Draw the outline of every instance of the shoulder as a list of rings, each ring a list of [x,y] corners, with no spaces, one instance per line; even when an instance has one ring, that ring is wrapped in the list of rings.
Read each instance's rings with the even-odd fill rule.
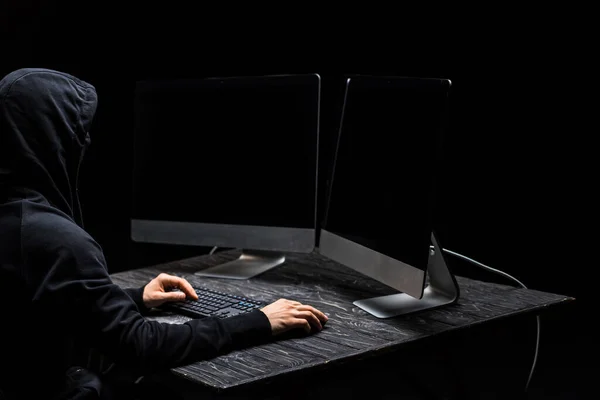
[[[33,252],[54,252],[58,251],[69,252],[77,252],[81,251],[89,253],[101,253],[100,247],[92,237],[84,230],[63,213],[51,207],[41,204],[29,202],[23,202],[22,217],[21,235],[23,246],[23,251],[27,254]]]

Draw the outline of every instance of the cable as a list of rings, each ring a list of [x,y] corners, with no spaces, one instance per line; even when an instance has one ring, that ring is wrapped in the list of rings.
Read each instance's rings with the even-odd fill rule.
[[[441,249],[445,252],[452,255],[465,260],[486,270],[493,272],[511,280],[517,283],[521,288],[528,289],[524,284],[514,277],[504,272],[488,266],[470,258],[463,255],[444,248]],[[525,391],[527,392],[537,363],[539,349],[540,335],[541,326],[540,319],[539,315],[536,316],[537,328],[536,341],[534,358],[528,379],[525,387]]]
[[[215,252],[218,248],[219,247],[215,246],[210,250],[209,255],[211,255],[215,253]]]

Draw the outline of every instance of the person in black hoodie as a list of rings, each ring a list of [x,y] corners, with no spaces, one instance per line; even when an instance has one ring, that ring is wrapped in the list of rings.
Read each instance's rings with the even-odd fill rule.
[[[176,287],[192,298],[196,296],[188,282],[180,278],[162,274],[140,289],[123,289],[111,282],[101,248],[83,228],[77,185],[80,165],[86,148],[90,144],[89,131],[97,105],[97,95],[93,86],[66,73],[44,69],[20,69],[9,74],[0,81],[0,301],[3,311],[0,320],[0,398],[92,398],[101,396],[102,388],[101,376],[90,375],[85,386],[69,389],[67,384],[81,369],[77,357],[79,348],[96,348],[116,362],[147,373],[214,357],[234,349],[257,344],[287,330],[298,328],[319,330],[328,317],[310,306],[283,299],[250,313],[223,319],[211,317],[179,324],[163,324],[148,320],[142,315],[147,309],[167,301],[181,300],[180,293],[168,291]]]

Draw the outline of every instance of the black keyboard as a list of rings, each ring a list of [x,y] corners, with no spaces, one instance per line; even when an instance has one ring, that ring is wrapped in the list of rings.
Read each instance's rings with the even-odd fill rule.
[[[202,318],[211,316],[215,316],[221,318],[225,318],[259,309],[263,305],[261,302],[213,290],[194,288],[199,298],[197,301],[189,299],[181,302],[172,302],[163,304],[163,308],[169,311],[194,318]]]

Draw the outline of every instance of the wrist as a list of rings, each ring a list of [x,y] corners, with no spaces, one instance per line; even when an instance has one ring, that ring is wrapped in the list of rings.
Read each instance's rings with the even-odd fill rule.
[[[148,306],[150,299],[148,298],[147,289],[146,291],[147,285],[145,285],[140,288],[142,296],[141,295],[142,301],[142,303],[147,309],[152,308]]]
[[[141,313],[149,310],[151,307],[147,306],[148,302],[147,298],[146,289],[147,285],[142,286],[136,289],[132,292],[133,296],[132,296],[134,301],[138,307]]]

